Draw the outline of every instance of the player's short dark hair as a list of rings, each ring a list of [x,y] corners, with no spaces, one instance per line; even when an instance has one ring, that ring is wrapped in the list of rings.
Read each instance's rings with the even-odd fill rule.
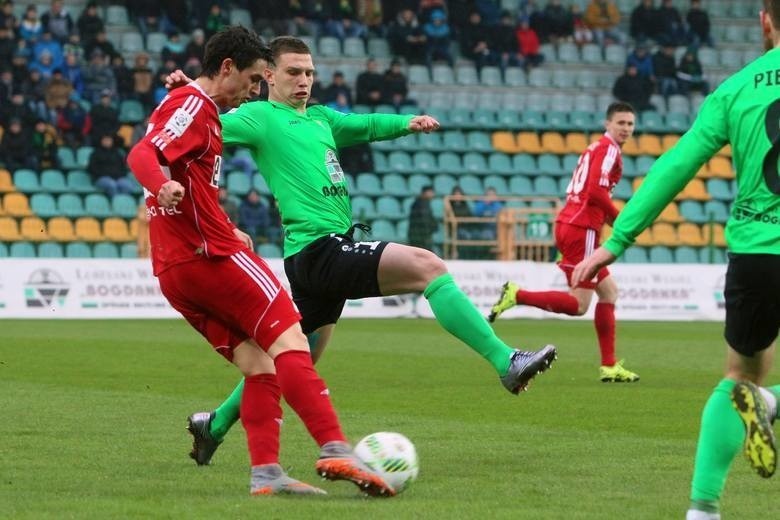
[[[764,0],[764,11],[770,15],[773,24],[776,28],[780,28],[780,0]]]
[[[274,64],[282,54],[290,53],[295,54],[305,54],[312,55],[311,51],[307,44],[301,39],[291,36],[279,36],[271,40],[269,44],[272,61]]]
[[[228,58],[232,59],[239,71],[243,70],[251,66],[259,59],[270,61],[270,49],[257,34],[242,26],[229,26],[212,35],[206,44],[201,75],[211,78],[217,75],[224,60]]]
[[[612,117],[615,113],[622,112],[628,112],[632,113],[636,116],[636,111],[632,105],[626,102],[621,101],[617,101],[610,104],[607,109],[606,114],[606,119],[610,121]]]

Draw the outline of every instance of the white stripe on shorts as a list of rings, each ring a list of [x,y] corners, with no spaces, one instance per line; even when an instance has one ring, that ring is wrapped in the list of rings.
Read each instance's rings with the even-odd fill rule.
[[[591,229],[586,229],[585,240],[585,245],[584,258],[587,258],[592,255],[595,249],[595,244],[596,234],[595,230]]]
[[[276,287],[273,281],[260,267],[256,265],[250,257],[243,252],[239,252],[231,256],[231,260],[250,276],[261,289],[264,293],[269,302],[274,300],[279,292],[279,287]]]

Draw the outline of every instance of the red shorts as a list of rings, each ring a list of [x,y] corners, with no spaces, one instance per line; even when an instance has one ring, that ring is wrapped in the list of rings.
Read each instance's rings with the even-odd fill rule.
[[[568,284],[571,288],[571,277],[574,267],[585,258],[591,255],[599,244],[599,233],[592,229],[556,222],[555,231],[556,246],[562,256],[557,265],[566,275]],[[580,283],[579,288],[594,289],[598,283],[610,275],[609,270],[605,266],[598,271],[595,280]]]
[[[170,303],[222,355],[232,362],[233,348],[249,338],[254,339],[264,350],[268,349],[281,334],[300,320],[300,315],[289,296],[264,260],[249,250],[243,250],[228,257],[204,258],[173,266],[159,275],[160,289]]]

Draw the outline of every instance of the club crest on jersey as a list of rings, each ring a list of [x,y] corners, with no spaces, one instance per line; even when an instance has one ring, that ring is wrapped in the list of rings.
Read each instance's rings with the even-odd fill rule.
[[[325,166],[330,177],[332,183],[344,182],[344,174],[337,157],[333,150],[326,150]]]
[[[193,121],[194,119],[192,114],[182,108],[178,108],[165,125],[165,129],[167,130],[176,137],[180,137]]]

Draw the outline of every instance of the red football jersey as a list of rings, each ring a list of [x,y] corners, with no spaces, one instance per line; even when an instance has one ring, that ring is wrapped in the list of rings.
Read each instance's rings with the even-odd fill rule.
[[[611,136],[605,133],[600,140],[590,145],[581,155],[566,191],[566,204],[557,217],[555,221],[599,231],[605,222],[611,224],[619,213],[611,201],[612,192],[622,175],[622,157],[620,148]]]
[[[231,255],[247,247],[232,233],[234,228],[218,202],[218,189],[222,158],[221,125],[217,106],[198,85],[192,83],[187,86],[175,89],[165,97],[151,115],[145,139],[154,146],[165,176],[178,182],[184,187],[185,193],[182,201],[172,208],[164,208],[158,205],[156,195],[145,190],[147,212],[150,217],[150,242],[153,267],[156,275],[177,264],[193,260],[202,255],[210,257]]]

